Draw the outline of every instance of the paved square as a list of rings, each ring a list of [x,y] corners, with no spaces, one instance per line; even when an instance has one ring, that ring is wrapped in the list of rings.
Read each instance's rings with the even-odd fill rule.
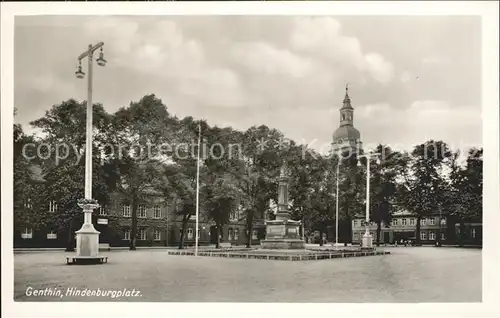
[[[133,301],[192,302],[481,302],[481,250],[470,249],[421,247],[417,248],[387,248],[392,255],[300,262],[272,261],[167,255],[166,250],[113,251],[101,254],[109,257],[109,263],[103,265],[69,266],[64,263],[68,253],[58,252],[31,252],[14,255],[14,300],[19,301]],[[35,289],[58,288],[65,294],[67,289],[133,290],[140,291],[140,295],[118,298],[102,297],[62,296],[28,297],[25,292],[29,286]]]

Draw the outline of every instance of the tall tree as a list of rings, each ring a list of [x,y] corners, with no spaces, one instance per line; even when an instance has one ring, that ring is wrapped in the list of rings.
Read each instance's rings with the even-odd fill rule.
[[[74,231],[78,229],[78,224],[83,223],[83,214],[76,201],[82,198],[84,193],[84,186],[85,162],[84,157],[85,139],[86,103],[70,99],[54,106],[46,112],[44,116],[30,123],[34,127],[41,129],[44,136],[39,142],[50,146],[40,149],[38,164],[42,167],[45,181],[44,186],[40,193],[41,202],[38,212],[39,223],[46,227],[51,227],[55,230],[68,233],[67,251],[74,251]],[[110,123],[110,116],[100,104],[94,104],[93,111],[94,140],[93,145],[93,181],[92,190],[94,197],[102,204],[108,200],[107,182],[102,178],[103,174],[100,155],[101,149],[105,148],[107,129]],[[49,211],[49,201],[57,201],[57,211]]]
[[[36,161],[36,143],[34,137],[25,134],[20,124],[14,124],[13,129],[14,146],[13,163],[13,199],[14,221],[14,233],[22,228],[25,224],[40,224],[37,219],[36,211],[38,202],[35,202],[36,195],[39,191],[39,185],[41,174],[37,174],[38,171],[33,170],[33,165]]]
[[[447,213],[459,221],[459,226],[458,241],[461,246],[463,243],[465,226],[465,222],[470,222],[482,220],[482,211],[483,203],[482,199],[483,183],[483,159],[482,161],[483,152],[482,148],[473,148],[468,151],[466,160],[464,166],[458,162],[460,154],[456,153],[451,162],[450,181],[446,199],[444,206]]]
[[[251,247],[252,236],[255,218],[257,217],[264,218],[269,206],[269,200],[276,197],[276,181],[279,174],[279,170],[284,161],[284,153],[288,146],[283,143],[283,135],[275,129],[271,129],[266,126],[250,127],[241,137],[240,142],[243,146],[241,149],[241,155],[235,168],[238,186],[243,194],[242,204],[246,218],[247,247]]]
[[[411,155],[411,163],[406,169],[404,174],[405,178],[404,186],[401,190],[400,196],[402,205],[409,211],[415,215],[417,219],[416,230],[416,244],[420,246],[420,227],[422,218],[430,215],[442,207],[441,202],[445,201],[446,193],[446,179],[443,172],[443,167],[452,155],[448,146],[445,142],[430,140],[425,143],[416,146]]]
[[[375,152],[379,154],[378,160],[374,160],[371,164],[371,169],[370,214],[371,221],[377,225],[376,236],[376,243],[379,247],[381,238],[381,227],[383,223],[387,225],[390,224],[396,193],[396,180],[398,172],[395,160],[396,161],[400,155],[398,152],[393,152],[390,147],[383,145],[378,145]]]
[[[167,107],[153,94],[144,96],[140,101],[130,103],[129,107],[120,109],[115,113],[110,131],[113,135],[113,151],[109,154],[110,162],[115,162],[118,173],[116,180],[115,188],[129,198],[132,211],[130,250],[136,250],[137,232],[137,215],[139,204],[146,189],[153,186],[153,180],[160,170],[160,162],[165,159],[165,155],[158,145],[171,140],[172,127],[170,125],[173,121],[169,115]]]
[[[348,234],[347,237],[352,238],[352,220],[357,216],[364,216],[364,202],[366,202],[365,178],[366,174],[362,164],[358,164],[359,160],[357,154],[346,155],[344,154],[341,158],[340,172],[339,177],[339,219],[346,225]]]

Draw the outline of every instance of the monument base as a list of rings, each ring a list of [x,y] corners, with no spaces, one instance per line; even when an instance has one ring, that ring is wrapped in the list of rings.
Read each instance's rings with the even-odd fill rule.
[[[300,238],[299,233],[300,221],[286,220],[270,220],[266,221],[266,239],[261,241],[261,249],[305,249],[305,242]]]
[[[80,230],[76,231],[76,252],[77,256],[90,257],[97,257],[99,250],[99,236],[100,232],[96,231],[92,224],[84,224]]]
[[[74,257],[66,257],[68,266],[69,265],[93,265],[107,263],[107,257],[100,256],[92,257],[76,256],[72,256]]]
[[[365,232],[365,233],[362,238],[362,249],[373,249],[373,240],[372,236],[369,232]]]
[[[260,243],[262,249],[305,249],[305,243],[303,240],[299,239],[276,239],[272,240],[262,240]]]

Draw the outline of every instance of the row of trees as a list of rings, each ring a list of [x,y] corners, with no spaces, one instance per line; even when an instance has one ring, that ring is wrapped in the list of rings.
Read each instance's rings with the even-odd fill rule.
[[[357,215],[364,213],[365,200],[366,160],[355,155],[344,158],[322,155],[292,141],[284,143],[284,135],[278,130],[262,125],[239,131],[229,127],[210,126],[206,122],[187,117],[181,119],[171,115],[161,100],[150,94],[110,115],[101,104],[94,105],[93,197],[105,204],[112,192],[119,191],[130,199],[132,208],[131,249],[135,249],[138,207],[146,188],[155,188],[168,200],[181,200],[182,206],[177,212],[182,220],[180,249],[187,223],[196,210],[197,147],[179,147],[196,144],[199,131],[203,137],[202,158],[200,170],[200,195],[201,209],[219,228],[228,223],[231,212],[242,207],[247,228],[247,246],[250,246],[254,221],[268,212],[269,202],[277,199],[277,178],[281,166],[286,163],[289,168],[291,209],[293,217],[304,221],[308,232],[317,230],[324,234],[335,218],[335,180],[339,177],[340,191],[339,199],[340,219],[349,221]],[[85,146],[85,104],[72,99],[53,106],[43,117],[29,123],[42,131],[41,137],[26,135],[20,125],[14,125],[14,195],[15,227],[28,223],[41,227],[55,226],[68,231],[68,246],[73,246],[73,233],[81,223],[83,216],[76,202],[84,193],[84,160],[81,160]],[[412,152],[397,151],[381,144],[374,150],[380,154],[380,162],[371,161],[371,220],[378,225],[377,238],[379,243],[381,225],[390,223],[392,213],[398,209],[406,209],[417,217],[417,241],[421,218],[437,211],[457,216],[461,223],[482,216],[482,149],[471,149],[466,155],[465,163],[461,162],[459,150],[450,149],[445,142],[431,140],[414,148]],[[59,213],[49,214],[45,208],[24,209],[26,198],[34,198],[33,206],[44,206],[51,200],[57,200]],[[35,185],[29,180],[33,164],[42,167],[45,181],[42,185]],[[340,159],[340,176],[335,174]],[[29,143],[37,147],[24,148]]]

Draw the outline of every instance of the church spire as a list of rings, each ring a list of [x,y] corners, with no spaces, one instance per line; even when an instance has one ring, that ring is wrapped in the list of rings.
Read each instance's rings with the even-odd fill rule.
[[[348,94],[348,84],[346,84],[345,89],[346,90],[345,95],[343,102],[343,107],[341,108],[351,108],[352,110],[351,102],[350,98]]]

